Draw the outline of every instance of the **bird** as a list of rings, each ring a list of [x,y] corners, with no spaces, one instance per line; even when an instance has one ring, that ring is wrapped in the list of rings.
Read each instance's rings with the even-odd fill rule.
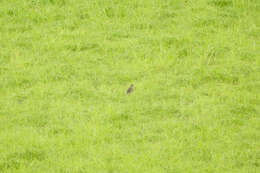
[[[135,85],[131,84],[126,93],[127,93],[127,95],[133,92],[134,88],[134,86]]]

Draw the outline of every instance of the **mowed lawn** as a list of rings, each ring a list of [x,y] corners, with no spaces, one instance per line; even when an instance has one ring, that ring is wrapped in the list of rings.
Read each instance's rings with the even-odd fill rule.
[[[260,0],[254,0],[40,0],[0,0],[0,173],[195,173],[234,173],[260,173]],[[132,83],[134,87],[133,92],[127,95],[126,91]]]

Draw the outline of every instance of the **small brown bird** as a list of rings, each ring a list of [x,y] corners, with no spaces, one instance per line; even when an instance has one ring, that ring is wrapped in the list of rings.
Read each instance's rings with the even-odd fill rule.
[[[135,85],[131,84],[126,93],[127,93],[127,95],[133,92],[134,88],[134,86]]]

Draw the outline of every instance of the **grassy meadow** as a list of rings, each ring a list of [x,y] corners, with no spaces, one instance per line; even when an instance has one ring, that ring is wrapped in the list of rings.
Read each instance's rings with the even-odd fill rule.
[[[0,0],[0,173],[195,173],[234,173],[260,173],[260,0],[254,0]],[[134,84],[134,91],[127,96],[126,92],[130,84]]]

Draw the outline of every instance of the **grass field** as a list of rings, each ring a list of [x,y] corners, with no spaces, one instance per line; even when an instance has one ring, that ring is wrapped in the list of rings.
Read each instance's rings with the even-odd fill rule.
[[[260,0],[100,0],[0,0],[0,173],[191,173],[195,172],[224,173],[240,172],[245,173],[260,173]],[[135,90],[127,96],[126,91],[133,82]]]

